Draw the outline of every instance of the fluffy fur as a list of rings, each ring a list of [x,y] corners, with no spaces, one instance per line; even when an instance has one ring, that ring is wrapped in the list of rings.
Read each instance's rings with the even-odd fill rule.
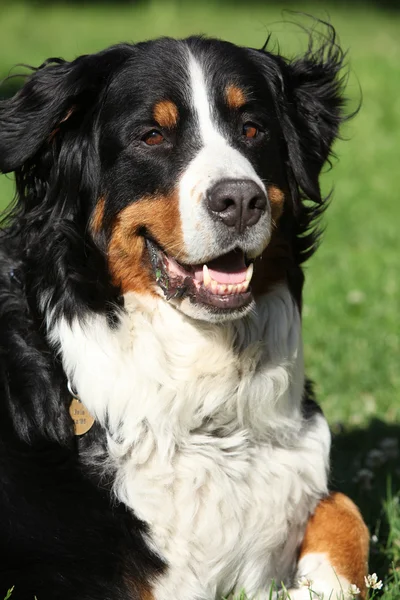
[[[331,28],[323,46],[291,61],[274,54],[198,37],[119,46],[69,62],[52,58],[32,73],[17,96],[0,104],[0,167],[3,172],[16,171],[17,201],[1,237],[0,286],[0,433],[1,585],[15,588],[15,600],[36,596],[40,599],[212,600],[244,589],[250,598],[268,598],[272,580],[295,586],[298,553],[309,516],[327,492],[330,437],[326,422],[311,397],[303,368],[301,330],[302,262],[313,252],[317,238],[315,220],[323,207],[318,178],[342,119],[342,55]],[[94,428],[76,439],[68,412],[68,381],[95,418]],[[254,288],[240,287],[252,263]],[[226,183],[229,193],[215,201],[216,186]],[[338,580],[321,576],[321,591]],[[218,279],[207,285],[207,272]]]
[[[132,298],[127,299],[125,314],[119,331],[110,331],[103,319],[69,325],[61,321],[52,334],[61,346],[65,371],[74,381],[91,412],[108,430],[108,460],[115,473],[114,493],[142,520],[150,524],[154,542],[169,565],[168,575],[160,580],[154,597],[211,598],[227,595],[232,589],[246,589],[250,597],[268,589],[268,582],[279,574],[280,579],[290,581],[294,573],[294,559],[304,525],[318,498],[327,492],[326,483],[330,438],[326,423],[320,414],[310,419],[302,417],[301,408],[304,387],[299,314],[287,288],[282,287],[268,295],[257,314],[242,322],[220,326],[193,323],[170,306],[147,300],[145,306]],[[140,357],[144,355],[155,357],[145,365]]]

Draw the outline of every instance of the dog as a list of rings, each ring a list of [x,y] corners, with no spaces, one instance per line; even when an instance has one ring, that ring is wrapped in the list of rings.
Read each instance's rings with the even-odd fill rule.
[[[14,585],[12,600],[218,600],[245,592],[247,598],[261,600],[288,593],[292,600],[351,597],[356,585],[364,598],[363,580],[368,554],[368,531],[351,499],[328,490],[330,432],[304,373],[301,331],[303,264],[318,246],[318,218],[325,206],[318,180],[344,117],[343,55],[330,25],[324,41],[310,44],[304,55],[290,60],[265,48],[258,50],[200,36],[119,45],[69,62],[52,58],[30,73],[18,94],[0,103],[0,168],[3,173],[15,172],[16,202],[7,215],[1,235],[0,288],[1,401],[0,438],[0,581],[4,591]]]

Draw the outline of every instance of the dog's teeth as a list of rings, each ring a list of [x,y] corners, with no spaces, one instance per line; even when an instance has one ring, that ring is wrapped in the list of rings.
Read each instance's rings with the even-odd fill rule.
[[[246,279],[247,285],[250,283],[253,273],[254,268],[254,264],[253,263],[249,263],[251,264],[247,267],[246,275]]]
[[[203,264],[203,283],[204,287],[210,290],[213,294],[224,295],[229,294],[227,295],[239,294],[247,291],[253,272],[253,264],[250,264],[246,272],[246,279],[242,283],[236,284],[223,284],[219,283],[212,278],[209,272],[207,265]]]
[[[209,270],[206,264],[204,264],[203,267],[203,280],[204,286],[209,287],[210,287],[211,281],[211,277],[209,273]]]

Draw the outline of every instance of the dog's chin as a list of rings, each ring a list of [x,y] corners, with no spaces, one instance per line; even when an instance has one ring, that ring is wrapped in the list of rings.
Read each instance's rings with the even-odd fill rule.
[[[254,300],[251,288],[251,281],[253,270],[253,264],[239,247],[225,254],[213,258],[202,264],[184,264],[179,262],[160,248],[154,241],[146,239],[154,281],[161,296],[186,315],[192,318],[210,322],[220,322],[240,319],[250,312],[254,306]]]

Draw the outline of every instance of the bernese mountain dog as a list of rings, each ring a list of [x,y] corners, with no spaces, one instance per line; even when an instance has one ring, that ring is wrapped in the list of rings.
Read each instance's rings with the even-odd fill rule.
[[[31,72],[18,94],[0,103],[0,170],[15,173],[16,201],[6,217],[0,238],[0,595],[13,586],[12,600],[205,600],[231,599],[244,592],[249,600],[289,596],[292,600],[348,598],[354,584],[364,596],[363,579],[368,553],[368,533],[357,508],[344,495],[328,492],[330,432],[304,374],[301,331],[302,264],[314,251],[318,236],[315,222],[324,206],[318,179],[344,116],[343,56],[331,27],[324,41],[310,44],[304,55],[290,60],[265,48],[257,50],[199,36],[118,45],[69,62],[52,58]]]

